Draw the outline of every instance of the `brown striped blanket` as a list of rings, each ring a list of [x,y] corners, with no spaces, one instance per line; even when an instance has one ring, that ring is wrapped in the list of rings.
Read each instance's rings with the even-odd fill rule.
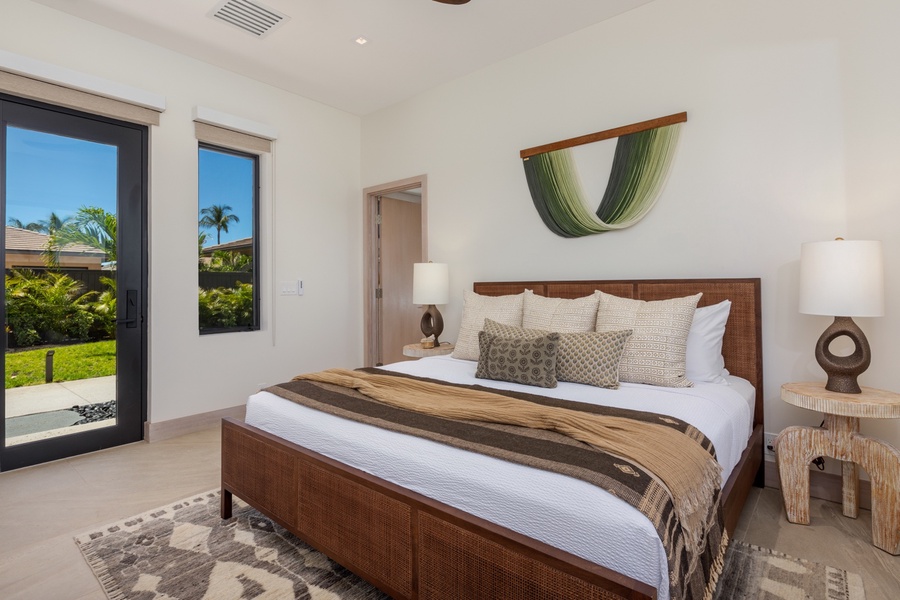
[[[655,414],[611,408],[475,386],[458,385],[373,369],[354,371],[334,370],[300,376],[293,381],[266,390],[299,404],[345,418],[412,435],[513,462],[578,478],[603,488],[641,511],[654,525],[667,551],[671,598],[698,600],[710,598],[722,565],[727,539],[722,524],[719,496],[718,468],[712,444],[702,433],[683,421]],[[689,479],[677,464],[701,458],[716,465],[705,473]],[[704,494],[690,495],[686,490],[701,490],[713,486],[704,503],[696,503]]]

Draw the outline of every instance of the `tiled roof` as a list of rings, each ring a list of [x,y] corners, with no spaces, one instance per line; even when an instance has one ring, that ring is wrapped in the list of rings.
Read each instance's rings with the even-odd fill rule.
[[[211,254],[215,251],[222,251],[244,249],[250,249],[252,242],[252,237],[248,237],[224,243],[203,248],[203,255]]]
[[[10,226],[6,226],[6,251],[33,252],[42,252],[46,250],[50,235]],[[62,251],[66,253],[75,253],[92,255],[105,256],[105,252],[99,249],[84,244],[74,243],[63,246]]]

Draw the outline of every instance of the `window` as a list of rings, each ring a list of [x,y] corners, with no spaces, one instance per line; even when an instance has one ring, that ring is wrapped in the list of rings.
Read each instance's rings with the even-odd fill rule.
[[[257,155],[200,143],[199,148],[199,210],[198,214],[199,328],[201,334],[237,331],[258,330],[260,321],[259,308],[259,256],[258,249],[259,159]]]

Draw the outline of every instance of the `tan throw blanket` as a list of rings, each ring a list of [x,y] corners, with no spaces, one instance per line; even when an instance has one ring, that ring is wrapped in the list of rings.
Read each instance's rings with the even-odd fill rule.
[[[584,414],[561,408],[542,406],[529,402],[475,389],[455,388],[453,395],[447,395],[440,384],[412,379],[340,369],[330,370],[297,376],[294,380],[310,380],[355,389],[369,397],[396,407],[447,418],[496,423],[554,431],[614,454],[632,459],[660,478],[669,490],[689,544],[696,549],[702,540],[704,527],[715,496],[721,488],[721,465],[695,441],[668,427],[621,418]],[[640,440],[655,439],[655,444],[644,444]]]
[[[601,407],[531,395],[450,384],[375,370],[351,371],[339,369],[298,376],[293,382],[272,387],[268,390],[292,401],[344,417],[525,464],[577,477],[603,487],[646,514],[659,533],[668,554],[672,598],[709,598],[718,574],[727,541],[721,526],[718,499],[722,474],[710,442],[699,431],[684,422],[654,414]],[[591,445],[596,451],[574,441],[561,442],[567,437]],[[525,433],[540,430],[558,433]]]

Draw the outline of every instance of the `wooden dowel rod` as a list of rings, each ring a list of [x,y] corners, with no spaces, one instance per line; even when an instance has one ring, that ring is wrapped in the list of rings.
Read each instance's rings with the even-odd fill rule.
[[[520,158],[525,159],[535,155],[585,144],[618,137],[651,129],[687,121],[687,112],[683,112],[604,131],[572,138],[565,140],[527,149],[520,151]]]

